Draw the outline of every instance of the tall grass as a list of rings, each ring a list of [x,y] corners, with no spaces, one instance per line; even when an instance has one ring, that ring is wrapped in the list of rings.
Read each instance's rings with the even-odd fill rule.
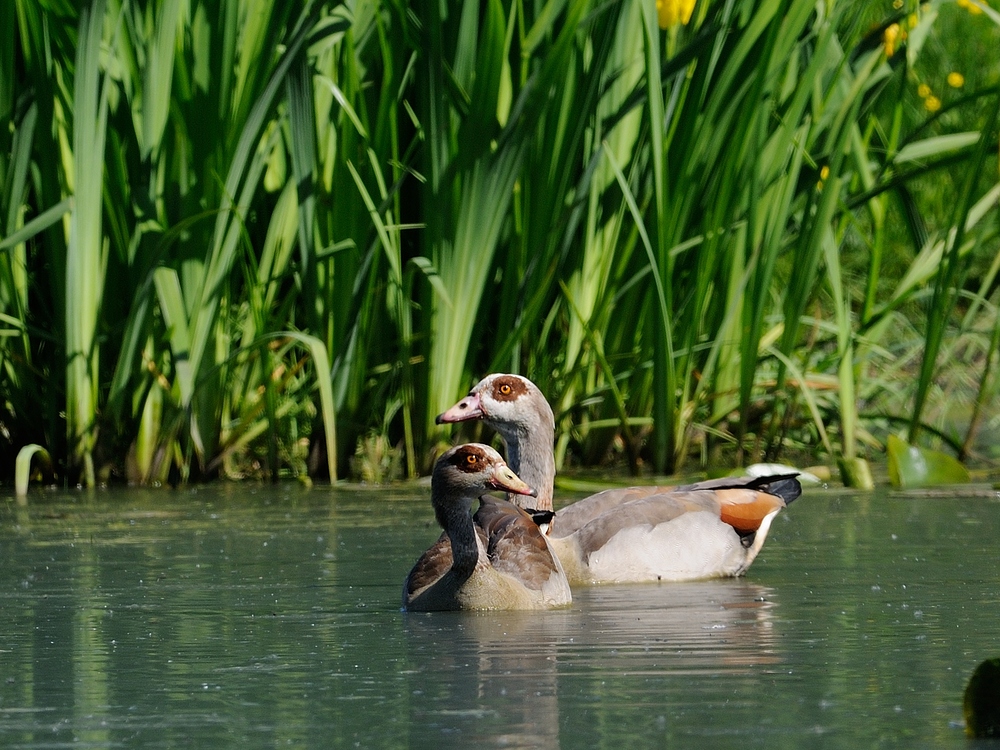
[[[523,370],[541,385],[558,411],[558,461],[595,462],[621,454],[631,468],[664,472],[805,451],[816,460],[840,460],[849,481],[892,429],[940,436],[974,456],[973,430],[989,426],[995,407],[996,312],[998,59],[983,61],[961,88],[932,107],[916,86],[956,48],[956,28],[995,41],[997,19],[936,1],[887,17],[853,4],[790,0],[701,0],[688,21],[663,29],[653,2],[426,3],[209,0],[92,0],[75,6],[14,0],[0,8],[0,387],[5,467],[23,445],[45,446],[65,480],[91,484],[119,475],[141,483],[219,476],[341,475],[370,432],[390,436],[411,475],[424,470],[443,434],[433,418],[489,369]],[[957,387],[969,414],[963,430],[942,405],[952,402]]]

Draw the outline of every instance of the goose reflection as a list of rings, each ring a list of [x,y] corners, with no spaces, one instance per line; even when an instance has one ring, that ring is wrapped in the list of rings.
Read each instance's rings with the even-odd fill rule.
[[[443,747],[474,746],[560,748],[560,696],[594,695],[607,678],[659,676],[667,679],[694,674],[735,674],[770,668],[782,660],[773,618],[776,605],[774,590],[740,578],[655,586],[643,585],[602,586],[576,590],[572,609],[535,613],[531,612],[408,614],[404,619],[409,662],[411,727],[423,737],[438,736]],[[600,703],[595,702],[593,711],[602,711]]]

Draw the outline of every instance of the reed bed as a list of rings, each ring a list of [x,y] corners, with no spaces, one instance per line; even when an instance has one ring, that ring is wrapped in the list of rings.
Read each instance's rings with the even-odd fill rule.
[[[558,463],[621,462],[633,471],[677,472],[779,458],[840,463],[846,481],[860,483],[890,434],[951,448],[965,461],[994,459],[982,439],[997,428],[998,116],[1000,109],[1000,13],[983,1],[873,4],[798,0],[400,2],[367,0],[341,5],[303,0],[11,0],[0,7],[0,475],[13,476],[16,457],[42,456],[59,481],[89,485],[117,479],[156,484],[222,476],[344,476],[352,466],[370,480],[423,472],[448,435],[433,419],[489,370],[521,371],[536,381],[556,408]]]

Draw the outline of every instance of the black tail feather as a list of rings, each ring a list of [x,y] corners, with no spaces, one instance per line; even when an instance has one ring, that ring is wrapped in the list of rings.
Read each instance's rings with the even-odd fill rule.
[[[801,485],[797,478],[798,473],[771,475],[756,477],[727,477],[709,480],[676,488],[685,491],[694,490],[748,489],[763,491],[782,498],[787,505],[799,497],[802,491]]]

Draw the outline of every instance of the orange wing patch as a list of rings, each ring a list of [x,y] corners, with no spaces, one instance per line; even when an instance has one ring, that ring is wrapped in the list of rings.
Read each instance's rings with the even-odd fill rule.
[[[735,528],[738,533],[745,534],[756,531],[765,517],[772,512],[786,506],[781,498],[764,492],[742,489],[716,490],[721,508],[721,520]]]

